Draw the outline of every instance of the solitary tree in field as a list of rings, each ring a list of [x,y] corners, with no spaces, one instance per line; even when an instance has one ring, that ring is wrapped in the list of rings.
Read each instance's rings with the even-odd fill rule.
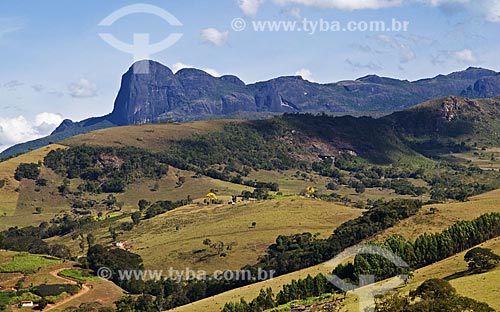
[[[308,188],[307,186],[306,192],[308,196],[312,196],[314,195],[316,191],[314,187],[310,186]]]
[[[218,201],[217,195],[215,193],[211,192],[206,195],[205,200],[208,203],[214,203]]]
[[[355,189],[355,192],[359,194],[360,194],[364,193],[366,189],[365,190],[365,186],[361,183],[357,185]]]
[[[465,254],[464,259],[468,264],[470,270],[473,271],[485,272],[494,268],[500,263],[500,256],[494,253],[489,249],[477,247],[470,250]]]

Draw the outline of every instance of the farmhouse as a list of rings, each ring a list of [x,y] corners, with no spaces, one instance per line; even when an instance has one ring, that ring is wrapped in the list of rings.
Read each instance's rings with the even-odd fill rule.
[[[29,300],[24,300],[20,302],[21,307],[33,307],[34,305],[33,301]]]

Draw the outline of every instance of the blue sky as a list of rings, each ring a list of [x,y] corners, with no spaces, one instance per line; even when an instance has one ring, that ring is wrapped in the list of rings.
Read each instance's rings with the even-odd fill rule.
[[[98,33],[110,33],[123,42],[132,43],[133,33],[149,33],[152,42],[159,42],[172,33],[182,33],[183,37],[171,47],[150,57],[176,70],[188,66],[205,69],[214,75],[235,74],[248,83],[280,76],[301,74],[305,79],[320,82],[330,82],[357,78],[370,73],[412,80],[460,70],[474,65],[500,71],[498,60],[500,48],[500,0],[212,0],[153,0],[144,2],[109,0],[70,1],[58,0],[1,0],[0,5],[0,57],[2,64],[0,75],[0,150],[12,144],[46,135],[64,118],[78,120],[111,112],[122,74],[133,64],[133,56],[113,48],[100,37]],[[257,31],[252,27],[257,23],[265,22],[302,24],[304,20],[345,27],[349,21],[357,22],[384,21],[388,26],[394,20],[408,23],[407,31],[394,32],[344,31],[317,31],[313,33],[303,31]],[[183,26],[172,26],[160,17],[148,14],[135,14],[124,17],[109,27],[98,26],[104,18],[118,9],[139,3],[153,5],[169,12],[181,22]],[[232,28],[235,19],[243,20],[247,27],[241,32]]]

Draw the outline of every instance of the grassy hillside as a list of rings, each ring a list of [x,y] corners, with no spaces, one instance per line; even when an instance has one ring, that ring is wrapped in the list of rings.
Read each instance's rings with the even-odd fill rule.
[[[381,241],[386,237],[395,234],[400,234],[410,239],[422,234],[441,231],[460,220],[471,220],[483,214],[494,211],[500,211],[500,190],[494,191],[473,197],[467,203],[452,203],[437,205],[424,206],[417,215],[399,222],[396,226],[385,231],[375,237],[375,241]],[[310,275],[314,276],[320,273],[327,274],[331,273],[331,268],[322,264],[281,276],[274,279],[237,289],[184,306],[173,309],[170,311],[182,312],[203,310],[208,311],[220,311],[226,302],[238,302],[242,297],[249,301],[256,297],[262,288],[272,288],[275,294],[281,290],[283,285],[288,284],[294,279],[302,279]],[[464,252],[432,265],[415,271],[415,275],[408,287],[414,289],[427,279],[432,278],[443,278],[467,269],[467,264],[463,260]],[[496,287],[497,279],[489,279],[489,277],[496,277],[499,271],[495,271],[481,275],[465,277],[482,286],[475,289],[474,296],[467,293],[468,285],[462,285],[458,279],[451,282],[456,287],[459,293],[477,300],[484,301],[497,308],[500,302],[496,297],[492,296],[490,290]],[[491,248],[500,255],[500,238],[488,241],[480,246]],[[352,311],[358,307],[355,297],[350,297],[345,301],[346,307],[343,311]],[[436,206],[441,211],[433,215],[428,214],[429,208]]]
[[[170,167],[167,175],[158,180],[153,180],[143,179],[133,183],[123,194],[117,194],[117,198],[119,202],[123,202],[125,207],[128,211],[137,209],[137,204],[140,199],[146,199],[152,202],[168,199],[171,200],[180,200],[185,198],[188,194],[194,199],[203,199],[210,190],[216,190],[219,196],[225,196],[238,195],[245,190],[252,190],[252,188],[211,178],[206,176],[198,176],[193,172]],[[178,182],[182,180],[182,185]]]
[[[209,271],[231,269],[237,270],[245,265],[255,263],[258,257],[263,254],[268,246],[273,243],[278,235],[287,235],[303,232],[318,233],[325,238],[341,223],[359,216],[364,211],[356,208],[350,208],[317,200],[297,197],[291,197],[257,202],[240,202],[234,205],[214,205],[194,204],[179,208],[148,220],[144,220],[130,232],[123,232],[117,239],[131,243],[131,251],[141,255],[147,268],[167,270],[171,267],[181,270],[187,267],[197,270]],[[202,243],[206,237],[214,241],[221,241],[227,244],[234,243],[232,250],[226,252],[227,257],[220,257]],[[92,232],[97,238],[99,243],[110,244],[111,240],[106,227]],[[72,242],[70,237],[49,240],[55,242],[64,242],[71,247]],[[78,254],[77,244],[73,243],[73,251]],[[256,227],[251,225],[256,221]]]
[[[143,258],[147,267],[165,269],[167,265],[176,268],[190,267],[196,269],[203,269],[209,271],[229,269],[239,269],[245,265],[255,263],[257,259],[275,239],[279,235],[287,235],[303,232],[319,233],[323,236],[328,236],[332,230],[342,223],[358,216],[363,212],[359,209],[349,208],[316,200],[297,198],[286,198],[255,203],[251,202],[211,207],[196,206],[190,206],[173,211],[155,219],[146,221],[135,229],[125,234],[123,239],[136,241],[134,248]],[[201,243],[206,238],[227,243],[236,243],[226,257],[213,256],[213,250],[201,251],[208,248]],[[157,250],[166,250],[165,254],[158,254]],[[180,224],[180,228],[177,232],[175,226]],[[256,222],[255,228],[251,225]]]
[[[33,255],[26,253],[6,252],[2,252],[0,255],[0,273],[26,273],[33,272],[41,268],[53,265],[61,262],[61,260],[56,258],[46,256],[38,255]]]
[[[441,204],[436,204],[424,206],[417,215],[401,221],[395,226],[385,231],[376,237],[375,240],[382,241],[386,238],[392,235],[400,235],[408,239],[414,238],[425,233],[437,233],[459,221],[464,220],[472,220],[484,214],[492,212],[500,212],[500,190],[495,190],[487,193],[472,197],[466,202],[453,202]],[[438,208],[434,214],[430,212],[430,208]]]
[[[34,189],[34,187],[28,187],[35,182],[25,180],[21,182],[14,179],[14,174],[17,167],[22,163],[38,163],[52,150],[66,147],[56,144],[52,144],[43,148],[0,162],[0,181],[4,181],[3,187],[0,187],[0,218],[0,230],[3,230],[10,226],[23,226],[31,224],[38,224],[43,221],[50,219],[56,213],[63,208],[60,202],[56,203],[50,201],[42,202],[42,196],[37,196],[31,192],[26,192],[27,189]],[[36,205],[44,206],[46,209],[40,214],[33,214]],[[49,171],[44,170],[43,175],[45,175],[50,179],[51,175]],[[40,203],[36,202],[40,199]]]
[[[134,125],[130,126],[117,127],[95,131],[70,138],[61,142],[60,144],[70,146],[85,144],[105,146],[132,146],[146,149],[154,151],[159,151],[163,150],[166,144],[173,140],[178,140],[196,135],[209,134],[207,133],[222,131],[225,125],[231,122],[245,122],[236,120],[207,120],[184,123],[174,123],[152,124],[137,126]]]

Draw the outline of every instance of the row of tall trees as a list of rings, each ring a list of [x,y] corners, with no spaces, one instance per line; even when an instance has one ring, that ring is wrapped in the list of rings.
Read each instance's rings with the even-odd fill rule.
[[[414,240],[406,240],[400,236],[392,236],[385,241],[382,246],[402,258],[411,268],[415,269],[432,264],[473,247],[490,239],[500,236],[500,213],[490,213],[482,216],[471,221],[462,221],[458,222],[442,232],[433,234],[424,234],[418,237]],[[333,272],[342,278],[347,278],[352,280],[356,280],[362,275],[374,275],[380,280],[385,279],[400,274],[401,269],[396,267],[392,262],[382,257],[375,255],[357,255],[354,260],[354,264],[341,265]]]

